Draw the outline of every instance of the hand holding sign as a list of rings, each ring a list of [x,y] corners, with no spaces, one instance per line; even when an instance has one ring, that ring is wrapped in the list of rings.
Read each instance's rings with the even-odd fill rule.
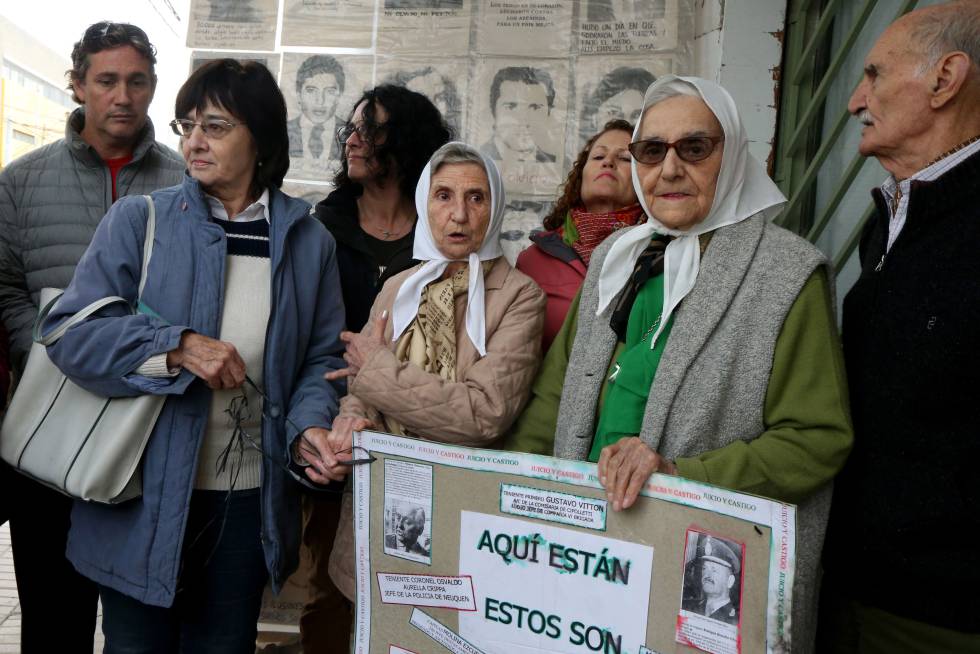
[[[676,474],[676,466],[670,461],[664,458],[637,437],[626,437],[613,444],[602,449],[598,464],[599,478],[615,511],[626,509],[633,505],[647,479],[655,472],[670,474]]]

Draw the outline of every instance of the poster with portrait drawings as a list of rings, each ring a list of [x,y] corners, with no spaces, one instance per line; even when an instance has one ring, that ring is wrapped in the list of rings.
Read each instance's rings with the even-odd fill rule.
[[[549,0],[488,0],[481,2],[476,31],[476,50],[479,54],[542,57],[567,57],[571,51],[572,37],[572,3]]]
[[[429,98],[441,113],[458,138],[464,134],[464,116],[469,89],[469,77],[470,61],[466,58],[379,56],[377,60],[376,75],[378,84],[392,84],[405,87],[422,94]]]
[[[189,73],[194,71],[206,62],[218,59],[229,58],[244,62],[249,61],[260,63],[268,68],[274,77],[278,78],[282,54],[270,52],[213,51],[209,50],[196,50],[191,53]]]
[[[500,168],[506,190],[513,193],[554,196],[567,170],[564,147],[568,100],[568,61],[563,59],[529,59],[481,58],[476,63],[471,90],[466,134],[468,141],[497,162]]]
[[[193,48],[257,50],[273,50],[275,46],[275,38],[278,8],[278,0],[191,0],[186,46]]]
[[[314,53],[285,53],[283,59],[280,86],[286,101],[288,112],[287,127],[290,143],[290,179],[326,181],[333,177],[341,158],[342,148],[337,138],[337,132],[346,122],[355,102],[365,91],[373,86],[373,56]]]
[[[283,0],[282,46],[303,47],[329,47],[370,48],[372,43],[375,9],[375,0]]]
[[[671,55],[639,57],[577,57],[573,74],[576,81],[576,112],[578,128],[577,138],[572,138],[569,147],[569,157],[573,162],[582,145],[611,119],[624,119],[634,124],[639,120],[643,106],[643,99],[648,86],[662,75],[675,72],[675,58]]]
[[[381,0],[377,48],[379,53],[433,53],[433,43],[438,43],[439,56],[454,54],[463,55],[468,53],[469,47],[471,18],[475,0]]]
[[[629,54],[676,49],[679,44],[678,34],[683,19],[691,19],[691,12],[688,3],[682,3],[678,0],[580,0],[579,13],[578,50],[579,54]]]

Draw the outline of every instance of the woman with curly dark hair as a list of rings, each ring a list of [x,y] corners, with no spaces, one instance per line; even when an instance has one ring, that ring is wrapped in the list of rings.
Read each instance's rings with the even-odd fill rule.
[[[571,303],[584,280],[592,251],[614,231],[637,223],[644,216],[632,186],[628,146],[634,128],[628,121],[618,119],[607,122],[601,131],[588,140],[568,175],[561,195],[544,221],[546,231],[531,236],[532,244],[518,256],[516,267],[536,281],[547,295],[547,311],[542,341],[543,351],[547,350],[562,325]]]
[[[402,87],[385,84],[364,92],[337,136],[342,153],[342,167],[334,179],[335,190],[315,206],[315,214],[334,236],[337,244],[337,259],[348,330],[359,331],[364,327],[376,296],[388,278],[418,263],[412,256],[417,218],[414,197],[420,174],[434,152],[451,139],[451,131],[440,112],[425,96]],[[340,515],[339,494],[309,493],[304,498],[304,540],[311,557],[310,596],[301,619],[301,635],[304,651],[331,653],[349,651],[350,614],[347,601],[334,586],[326,571]]]
[[[435,150],[450,140],[452,134],[440,112],[425,96],[402,87],[385,84],[366,91],[356,103],[350,116],[337,135],[343,154],[341,168],[333,180],[336,189],[315,207],[315,213],[337,240],[338,260],[348,329],[358,331],[363,327],[375,297],[387,278],[417,263],[411,257],[415,223],[417,219],[414,201],[415,188],[422,170]]]

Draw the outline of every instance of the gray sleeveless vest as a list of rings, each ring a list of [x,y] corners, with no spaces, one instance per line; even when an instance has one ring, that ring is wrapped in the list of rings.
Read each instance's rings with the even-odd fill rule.
[[[776,342],[784,321],[805,282],[819,266],[828,266],[825,258],[815,247],[793,234],[770,223],[760,214],[736,224],[716,230],[702,260],[696,284],[674,313],[674,323],[647,402],[640,438],[668,459],[693,456],[723,447],[737,440],[751,441],[764,431],[763,412]],[[616,345],[616,337],[608,322],[615,300],[598,317],[598,274],[611,245],[626,229],[609,237],[594,253],[581,293],[576,336],[565,378],[555,437],[555,457],[586,459],[596,427],[596,408],[604,378]],[[794,652],[811,652],[815,635],[819,562],[832,492],[830,483],[799,505],[797,519],[797,561],[791,625]]]

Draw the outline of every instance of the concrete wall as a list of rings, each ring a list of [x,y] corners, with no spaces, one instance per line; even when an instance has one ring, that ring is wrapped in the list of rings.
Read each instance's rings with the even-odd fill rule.
[[[700,76],[716,81],[726,88],[733,97],[745,123],[750,142],[750,152],[761,161],[767,164],[771,157],[777,121],[778,83],[783,45],[783,33],[786,15],[786,0],[698,0],[694,49],[694,62]]]

